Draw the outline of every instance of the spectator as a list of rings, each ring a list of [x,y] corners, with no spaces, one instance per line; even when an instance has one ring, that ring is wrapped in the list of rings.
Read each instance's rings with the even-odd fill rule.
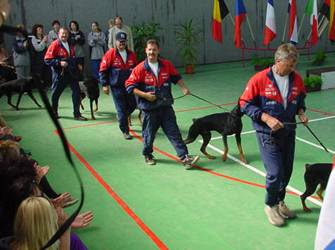
[[[15,38],[13,45],[13,60],[17,76],[18,79],[27,78],[30,76],[30,57],[28,45],[29,47],[28,38],[24,36],[22,32],[18,31]],[[24,25],[18,25],[18,28],[24,29]]]
[[[44,34],[43,25],[39,24],[35,24],[32,29],[32,34],[30,37],[31,42],[32,46],[31,51],[31,69],[33,76],[37,76],[43,82],[45,86],[50,86],[51,79],[50,75],[50,69],[45,65],[44,61],[44,57],[47,50],[48,40],[48,36]]]
[[[108,22],[108,28],[106,32],[105,33],[106,38],[106,42],[108,49],[110,49],[108,45],[109,34],[114,25],[114,19],[109,19]]]
[[[91,27],[91,31],[88,36],[88,43],[90,47],[90,54],[91,66],[93,78],[99,80],[99,68],[101,60],[104,54],[105,44],[106,39],[104,34],[99,27],[99,24],[96,22],[92,22]]]
[[[83,69],[84,67],[84,60],[85,56],[84,49],[83,45],[85,44],[85,37],[83,33],[79,28],[79,23],[73,20],[69,23],[70,33],[69,41],[70,45],[74,46],[75,54],[78,64],[82,65]]]
[[[123,22],[123,21],[122,17],[118,16],[117,15],[114,19],[114,25],[109,31],[108,44],[108,48],[116,48],[116,34],[120,32],[123,32],[127,34],[127,46],[129,50],[134,51],[134,45],[132,32],[130,28],[126,25]]]
[[[48,36],[48,45],[50,45],[53,41],[58,39],[58,33],[61,26],[60,27],[60,22],[58,20],[54,20],[52,23],[52,25],[53,29],[49,31]]]

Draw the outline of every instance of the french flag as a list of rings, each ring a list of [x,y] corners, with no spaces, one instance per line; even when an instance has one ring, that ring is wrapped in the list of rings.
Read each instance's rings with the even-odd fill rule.
[[[242,47],[241,34],[241,26],[244,21],[245,21],[246,15],[246,10],[244,5],[243,0],[236,0],[235,5],[235,25],[234,40],[234,44],[236,48],[240,48]]]
[[[266,21],[265,25],[264,34],[263,44],[267,46],[276,36],[276,25],[274,7],[273,0],[268,0],[267,3]]]
[[[288,36],[291,43],[296,44],[298,43],[298,32],[297,17],[297,13],[296,0],[289,0],[288,10],[289,14],[289,23]]]

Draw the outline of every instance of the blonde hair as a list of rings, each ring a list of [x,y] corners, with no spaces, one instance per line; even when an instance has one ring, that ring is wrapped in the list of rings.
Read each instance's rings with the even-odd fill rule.
[[[18,143],[14,141],[10,140],[6,140],[4,141],[0,140],[0,161],[5,161],[9,162],[10,161],[14,161],[20,159],[20,147]]]
[[[39,250],[48,242],[50,238],[54,235],[58,228],[57,219],[57,215],[55,210],[48,200],[42,197],[28,197],[21,203],[17,211],[15,220],[14,229],[15,241],[13,245],[15,250]],[[54,244],[47,249],[51,250],[57,250],[59,245],[59,240]]]

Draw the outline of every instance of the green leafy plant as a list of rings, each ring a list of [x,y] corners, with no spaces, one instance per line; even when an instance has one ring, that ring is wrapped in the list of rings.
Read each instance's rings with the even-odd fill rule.
[[[137,56],[138,61],[142,61],[146,58],[145,49],[146,45],[146,41],[149,39],[155,39],[158,41],[160,40],[158,35],[157,34],[160,29],[161,29],[160,24],[156,23],[146,23],[148,24],[142,23],[144,24],[136,25],[132,26],[131,28],[133,35],[135,52]]]
[[[197,57],[198,55],[196,46],[200,43],[200,36],[201,32],[194,24],[192,19],[188,20],[184,23],[177,26],[176,31],[176,39],[180,48],[179,53],[182,58],[183,62],[185,66],[190,65],[194,65],[197,61]]]
[[[315,54],[314,58],[312,62],[313,65],[322,65],[327,57],[324,51],[322,50],[321,50],[316,53]]]
[[[271,58],[253,58],[251,61],[252,65],[253,64],[256,71],[262,70],[268,67],[274,63],[273,60],[275,59]]]
[[[304,84],[307,90],[307,91],[311,91],[320,90],[321,88],[322,82],[322,78],[319,76],[309,76],[304,79]]]

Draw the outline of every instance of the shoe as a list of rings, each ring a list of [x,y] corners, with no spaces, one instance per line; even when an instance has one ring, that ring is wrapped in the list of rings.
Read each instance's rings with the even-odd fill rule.
[[[128,133],[123,133],[123,135],[126,140],[130,140],[134,138]]]
[[[152,155],[149,155],[145,156],[145,162],[149,165],[155,165],[156,163],[156,162]]]
[[[192,168],[193,167],[192,165],[196,163],[199,159],[201,157],[197,156],[192,156],[186,155],[182,161],[182,163],[185,167],[186,170],[188,170]]]
[[[285,219],[293,219],[297,217],[297,215],[287,207],[284,201],[280,201],[278,207],[278,211],[281,217],[283,217]]]
[[[80,121],[87,121],[87,118],[86,118],[82,116],[75,116],[74,119]]]
[[[278,210],[279,210],[278,205],[275,205],[271,207],[267,205],[266,205],[264,209],[265,213],[267,216],[268,220],[272,225],[277,226],[279,227],[284,225],[285,224],[285,220],[281,217]]]

